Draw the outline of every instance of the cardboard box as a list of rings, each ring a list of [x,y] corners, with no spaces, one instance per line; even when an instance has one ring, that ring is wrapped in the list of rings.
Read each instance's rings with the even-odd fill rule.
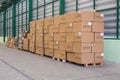
[[[54,49],[66,50],[66,42],[58,41],[54,41]]]
[[[53,57],[54,55],[54,50],[52,49],[45,48],[45,55],[48,56]]]
[[[44,49],[40,47],[36,47],[36,53],[42,55],[44,55]]]
[[[67,23],[66,25],[66,23],[62,23],[60,24],[59,25],[59,32],[66,32]]]
[[[92,52],[97,52],[100,53],[98,52],[103,53],[104,51],[104,43],[93,43],[92,48]]]
[[[66,37],[65,33],[54,33],[54,41],[66,41]]]
[[[94,21],[94,12],[92,11],[83,11],[79,12],[74,12],[66,14],[65,13],[66,22],[70,22],[83,21]]]
[[[94,42],[94,33],[90,32],[77,32],[76,34],[75,32],[74,41],[77,42]]]
[[[57,49],[59,50],[54,50],[54,57],[59,59],[66,60],[66,54],[65,50],[63,50]]]
[[[104,22],[104,14],[103,14],[100,12],[95,12],[95,21],[98,22]]]
[[[54,23],[57,24],[66,23],[66,20],[64,15],[58,15],[60,16],[55,16],[54,19]]]
[[[103,63],[104,61],[104,53],[95,53],[95,63]]]
[[[91,32],[92,26],[93,28],[93,23],[91,22],[74,22],[73,25],[73,32]]]
[[[78,13],[82,14],[81,15],[81,21],[95,21],[94,16],[94,11],[82,11]]]
[[[54,32],[59,32],[59,25],[58,24],[54,24],[53,29],[54,27]]]
[[[104,33],[95,33],[95,42],[104,42]]]
[[[94,22],[92,28],[92,32],[99,32],[103,33],[104,31],[104,23],[100,22]]]
[[[75,34],[73,33],[66,33],[66,42],[74,42],[75,40],[74,41]]]
[[[75,63],[80,64],[88,64],[92,63],[93,65],[94,61],[94,53],[82,53],[84,54],[80,53],[82,54],[76,53],[75,54]]]
[[[67,41],[66,46],[66,51],[71,52],[73,52],[73,43],[68,43]]]
[[[92,43],[73,43],[73,52],[82,53],[91,53],[92,47]]]
[[[29,50],[29,39],[24,39],[23,44],[23,49],[25,50]]]
[[[66,32],[73,32],[73,23],[67,23],[66,30]]]
[[[71,62],[75,62],[75,53],[69,52],[67,52],[67,60]]]
[[[81,21],[81,14],[77,12],[73,12],[65,14],[66,22],[68,23],[72,22]]]

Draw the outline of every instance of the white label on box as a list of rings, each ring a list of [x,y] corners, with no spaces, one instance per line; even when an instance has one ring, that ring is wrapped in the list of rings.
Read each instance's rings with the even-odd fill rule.
[[[101,53],[102,58],[104,55],[104,53]]]
[[[104,33],[100,33],[100,36],[103,37],[104,35]]]
[[[56,44],[59,44],[59,41],[56,41]]]
[[[41,37],[43,35],[41,32]]]
[[[51,33],[51,36],[53,36],[53,33]]]
[[[92,22],[88,22],[88,26],[92,27],[90,26],[92,26]]]
[[[72,27],[74,25],[71,23],[69,23],[69,26]]]
[[[103,19],[104,15],[104,14],[100,14],[100,15]]]
[[[81,36],[82,33],[80,32],[78,32],[78,36]]]

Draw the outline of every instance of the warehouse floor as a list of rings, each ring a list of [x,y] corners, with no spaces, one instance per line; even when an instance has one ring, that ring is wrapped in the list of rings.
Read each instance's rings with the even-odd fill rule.
[[[32,54],[28,52],[20,51],[16,49],[11,49],[4,46],[6,45],[0,44],[0,79],[5,80],[120,80],[120,64],[108,62],[105,62],[105,63],[104,67],[93,67],[91,66],[87,68],[82,67],[82,66],[69,63],[64,63],[56,61],[46,57],[41,57],[34,54]]]

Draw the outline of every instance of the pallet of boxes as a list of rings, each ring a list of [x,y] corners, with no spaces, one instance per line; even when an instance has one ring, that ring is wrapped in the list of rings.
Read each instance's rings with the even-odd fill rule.
[[[13,37],[8,37],[7,39],[6,46],[10,48],[15,48],[16,46],[16,39]]]
[[[35,43],[36,39],[36,21],[32,21],[31,23],[30,21],[30,38],[29,51],[35,53],[36,47],[35,49],[35,45],[36,41]]]
[[[30,22],[30,27],[29,42],[29,51],[30,51],[39,55],[43,56],[43,55],[51,57],[54,59],[63,61],[64,62],[69,61],[67,62],[72,62],[77,64],[81,64],[87,67],[87,66],[92,64],[94,66],[98,65],[96,64],[103,65],[104,49],[104,19],[103,21],[104,16],[102,13],[93,11],[82,11],[80,12],[74,12],[58,16],[52,17],[53,18],[48,18],[41,20],[34,21]],[[28,39],[24,41],[27,42],[28,40]],[[27,44],[28,46],[28,43],[25,43],[25,45]]]
[[[97,63],[98,64],[103,65],[103,60],[104,52],[103,54],[104,49],[103,51],[104,45],[104,29],[103,16],[104,18],[103,14],[102,14],[98,12],[83,11],[81,12],[75,12],[67,14],[64,15],[66,19],[66,22],[67,26],[63,26],[66,27],[66,43],[67,59],[68,61],[73,62],[78,64],[82,64],[86,66],[86,67],[90,64],[94,65],[95,67]]]
[[[28,51],[29,51],[30,38],[30,33],[28,32],[25,34],[26,36],[23,41],[23,50]]]
[[[25,48],[27,46],[27,41],[26,38],[27,38],[27,35],[29,32],[28,31],[25,31],[20,34],[18,38],[17,44],[19,45],[17,47],[18,47],[18,49],[23,50],[28,48]],[[25,43],[26,42],[26,43]],[[26,45],[25,45],[26,44]]]
[[[36,35],[35,44],[35,53],[41,56],[45,55],[44,54],[44,47],[43,43],[44,45],[43,41],[44,37],[43,33],[44,21],[45,20],[40,20],[36,21],[36,30],[35,37]]]

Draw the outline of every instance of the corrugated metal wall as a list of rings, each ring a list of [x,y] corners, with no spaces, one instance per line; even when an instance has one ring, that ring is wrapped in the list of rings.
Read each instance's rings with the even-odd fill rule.
[[[113,38],[115,39],[119,37],[120,39],[120,26],[119,28],[120,22],[120,18],[119,12],[120,14],[120,9],[118,9],[117,1],[119,1],[119,5],[120,3],[120,1],[119,0],[65,0],[65,4],[66,5],[62,4],[61,5],[62,6],[64,6],[64,14],[65,13],[67,13],[75,11],[88,10],[90,11],[96,9],[94,10],[101,11],[103,14],[104,12],[105,20],[105,38]],[[59,15],[60,13],[60,4],[60,0],[38,0],[33,0],[32,5],[32,17],[31,15],[32,20],[36,20],[50,17]],[[29,11],[30,13],[29,8],[30,7],[29,2],[31,0],[21,0],[20,2],[16,4],[16,23],[15,21],[16,29],[16,36],[18,36],[22,31],[30,29],[29,28],[29,17],[30,19]],[[7,36],[12,36],[12,21],[13,17],[12,12],[13,6],[9,8],[8,8],[6,12],[6,30]],[[0,34],[2,37],[3,33],[3,18],[0,18]],[[1,14],[0,17],[3,17],[2,13],[0,13]],[[64,1],[64,0],[61,0],[61,1]],[[119,17],[117,17],[118,15]],[[96,2],[93,2],[94,1]]]
[[[3,17],[4,19],[3,14],[5,13],[1,12],[0,15],[0,37],[4,36],[3,35]]]

